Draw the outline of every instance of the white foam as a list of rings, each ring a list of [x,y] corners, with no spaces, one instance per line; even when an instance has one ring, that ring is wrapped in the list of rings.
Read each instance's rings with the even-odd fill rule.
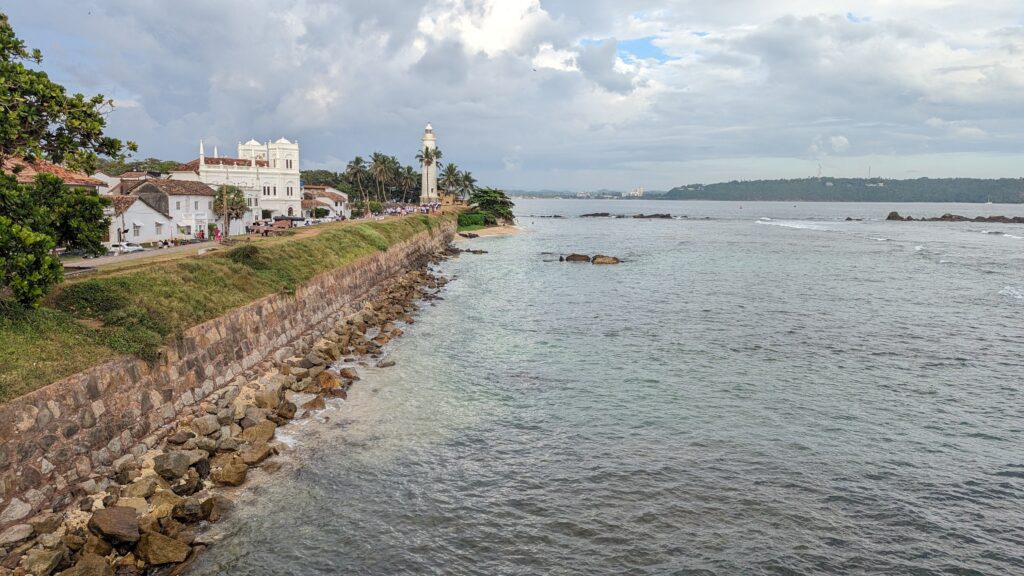
[[[1004,234],[1006,238],[1011,238],[1020,240],[1024,240],[1024,237],[1020,236],[1013,235],[1009,234]]]
[[[1008,296],[1020,300],[1024,300],[1024,287],[1007,286],[998,293],[1001,295]]]
[[[832,231],[828,228],[817,224],[789,221],[776,221],[761,219],[756,222],[757,224],[778,226],[786,228],[807,230],[822,231]]]
[[[884,242],[891,241],[891,239],[882,237],[868,237],[871,239],[880,242]]]
[[[917,252],[923,251],[924,249],[924,247],[920,245],[916,246],[915,246],[914,250]]]

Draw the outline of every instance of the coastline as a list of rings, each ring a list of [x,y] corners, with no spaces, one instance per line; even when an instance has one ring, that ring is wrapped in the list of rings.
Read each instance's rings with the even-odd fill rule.
[[[462,234],[472,234],[478,237],[495,237],[516,235],[526,231],[526,229],[515,225],[504,225],[500,226],[495,226],[464,232],[459,232],[455,241],[473,240],[473,236],[465,236]]]
[[[272,457],[288,449],[287,440],[276,437],[276,431],[290,422],[316,416],[326,405],[346,398],[348,389],[359,380],[358,367],[390,368],[386,345],[403,334],[402,327],[413,323],[418,301],[429,301],[448,281],[431,273],[429,266],[453,253],[437,246],[397,274],[384,278],[343,315],[335,317],[293,341],[276,340],[260,351],[263,359],[251,369],[231,369],[220,389],[194,389],[189,396],[197,399],[194,411],[182,405],[174,419],[134,446],[119,436],[117,453],[111,453],[109,445],[89,456],[91,474],[76,459],[77,479],[13,493],[0,509],[0,567],[26,567],[30,573],[70,570],[74,573],[104,573],[108,570],[151,570],[162,566],[178,573],[206,548],[202,528],[220,518],[232,505],[233,488],[246,482],[247,472],[258,469],[271,475],[280,465]],[[385,273],[386,266],[373,266],[375,271]],[[121,395],[130,404],[132,394]]]

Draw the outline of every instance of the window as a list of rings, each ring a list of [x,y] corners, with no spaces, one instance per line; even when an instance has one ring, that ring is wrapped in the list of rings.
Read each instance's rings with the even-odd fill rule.
[[[293,160],[289,159],[288,158],[285,162],[286,164],[286,168],[288,169],[292,169],[293,167]]]
[[[155,232],[158,236],[162,234],[162,230],[163,224],[158,222],[156,223],[155,224]]]
[[[276,186],[273,186],[273,195],[276,196],[277,196],[277,193]]]
[[[141,234],[141,226],[140,226],[136,224],[134,225],[133,226],[133,237],[139,237]]]
[[[208,209],[211,210],[212,210],[213,206],[213,204],[212,200],[208,202]]]
[[[292,186],[288,186],[286,189],[286,193],[289,197],[293,195],[293,188]]]
[[[194,210],[198,211],[198,201],[194,201]]]
[[[181,203],[180,201],[176,201],[176,210],[181,210]]]

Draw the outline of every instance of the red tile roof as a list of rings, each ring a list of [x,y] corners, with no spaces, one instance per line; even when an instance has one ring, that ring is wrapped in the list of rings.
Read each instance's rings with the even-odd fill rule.
[[[178,180],[150,179],[144,181],[132,190],[132,194],[137,194],[147,189],[151,186],[168,195],[192,195],[215,196],[216,192],[213,188],[201,182],[196,181]]]
[[[252,161],[247,159],[242,159],[218,157],[218,158],[205,157],[203,162],[207,165],[251,166]],[[178,166],[174,171],[191,171],[198,172],[199,168],[199,158]],[[259,167],[269,167],[269,162],[265,160],[257,160],[255,164]]]
[[[124,179],[136,179],[146,177],[148,174],[148,172],[142,171],[130,171],[124,173],[119,176],[119,178]]]
[[[116,215],[119,215],[125,212],[139,197],[134,196],[115,196],[110,199]]]
[[[51,174],[59,178],[66,184],[70,186],[81,186],[96,187],[107,186],[105,182],[40,159],[30,162],[23,160],[8,159],[3,162],[2,168],[3,172],[13,174],[19,183],[31,183],[39,173]],[[15,174],[19,168],[21,169]]]

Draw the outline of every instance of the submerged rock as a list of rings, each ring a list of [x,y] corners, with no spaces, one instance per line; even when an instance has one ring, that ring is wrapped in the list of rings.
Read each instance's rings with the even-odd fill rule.
[[[574,253],[565,257],[565,261],[570,262],[590,262],[591,260],[590,256],[579,254]]]
[[[592,263],[596,265],[609,265],[618,264],[621,262],[619,258],[611,256],[601,255],[595,255],[592,259]]]
[[[159,533],[146,533],[141,538],[136,550],[142,560],[151,565],[160,565],[184,562],[191,549],[188,545]]]

